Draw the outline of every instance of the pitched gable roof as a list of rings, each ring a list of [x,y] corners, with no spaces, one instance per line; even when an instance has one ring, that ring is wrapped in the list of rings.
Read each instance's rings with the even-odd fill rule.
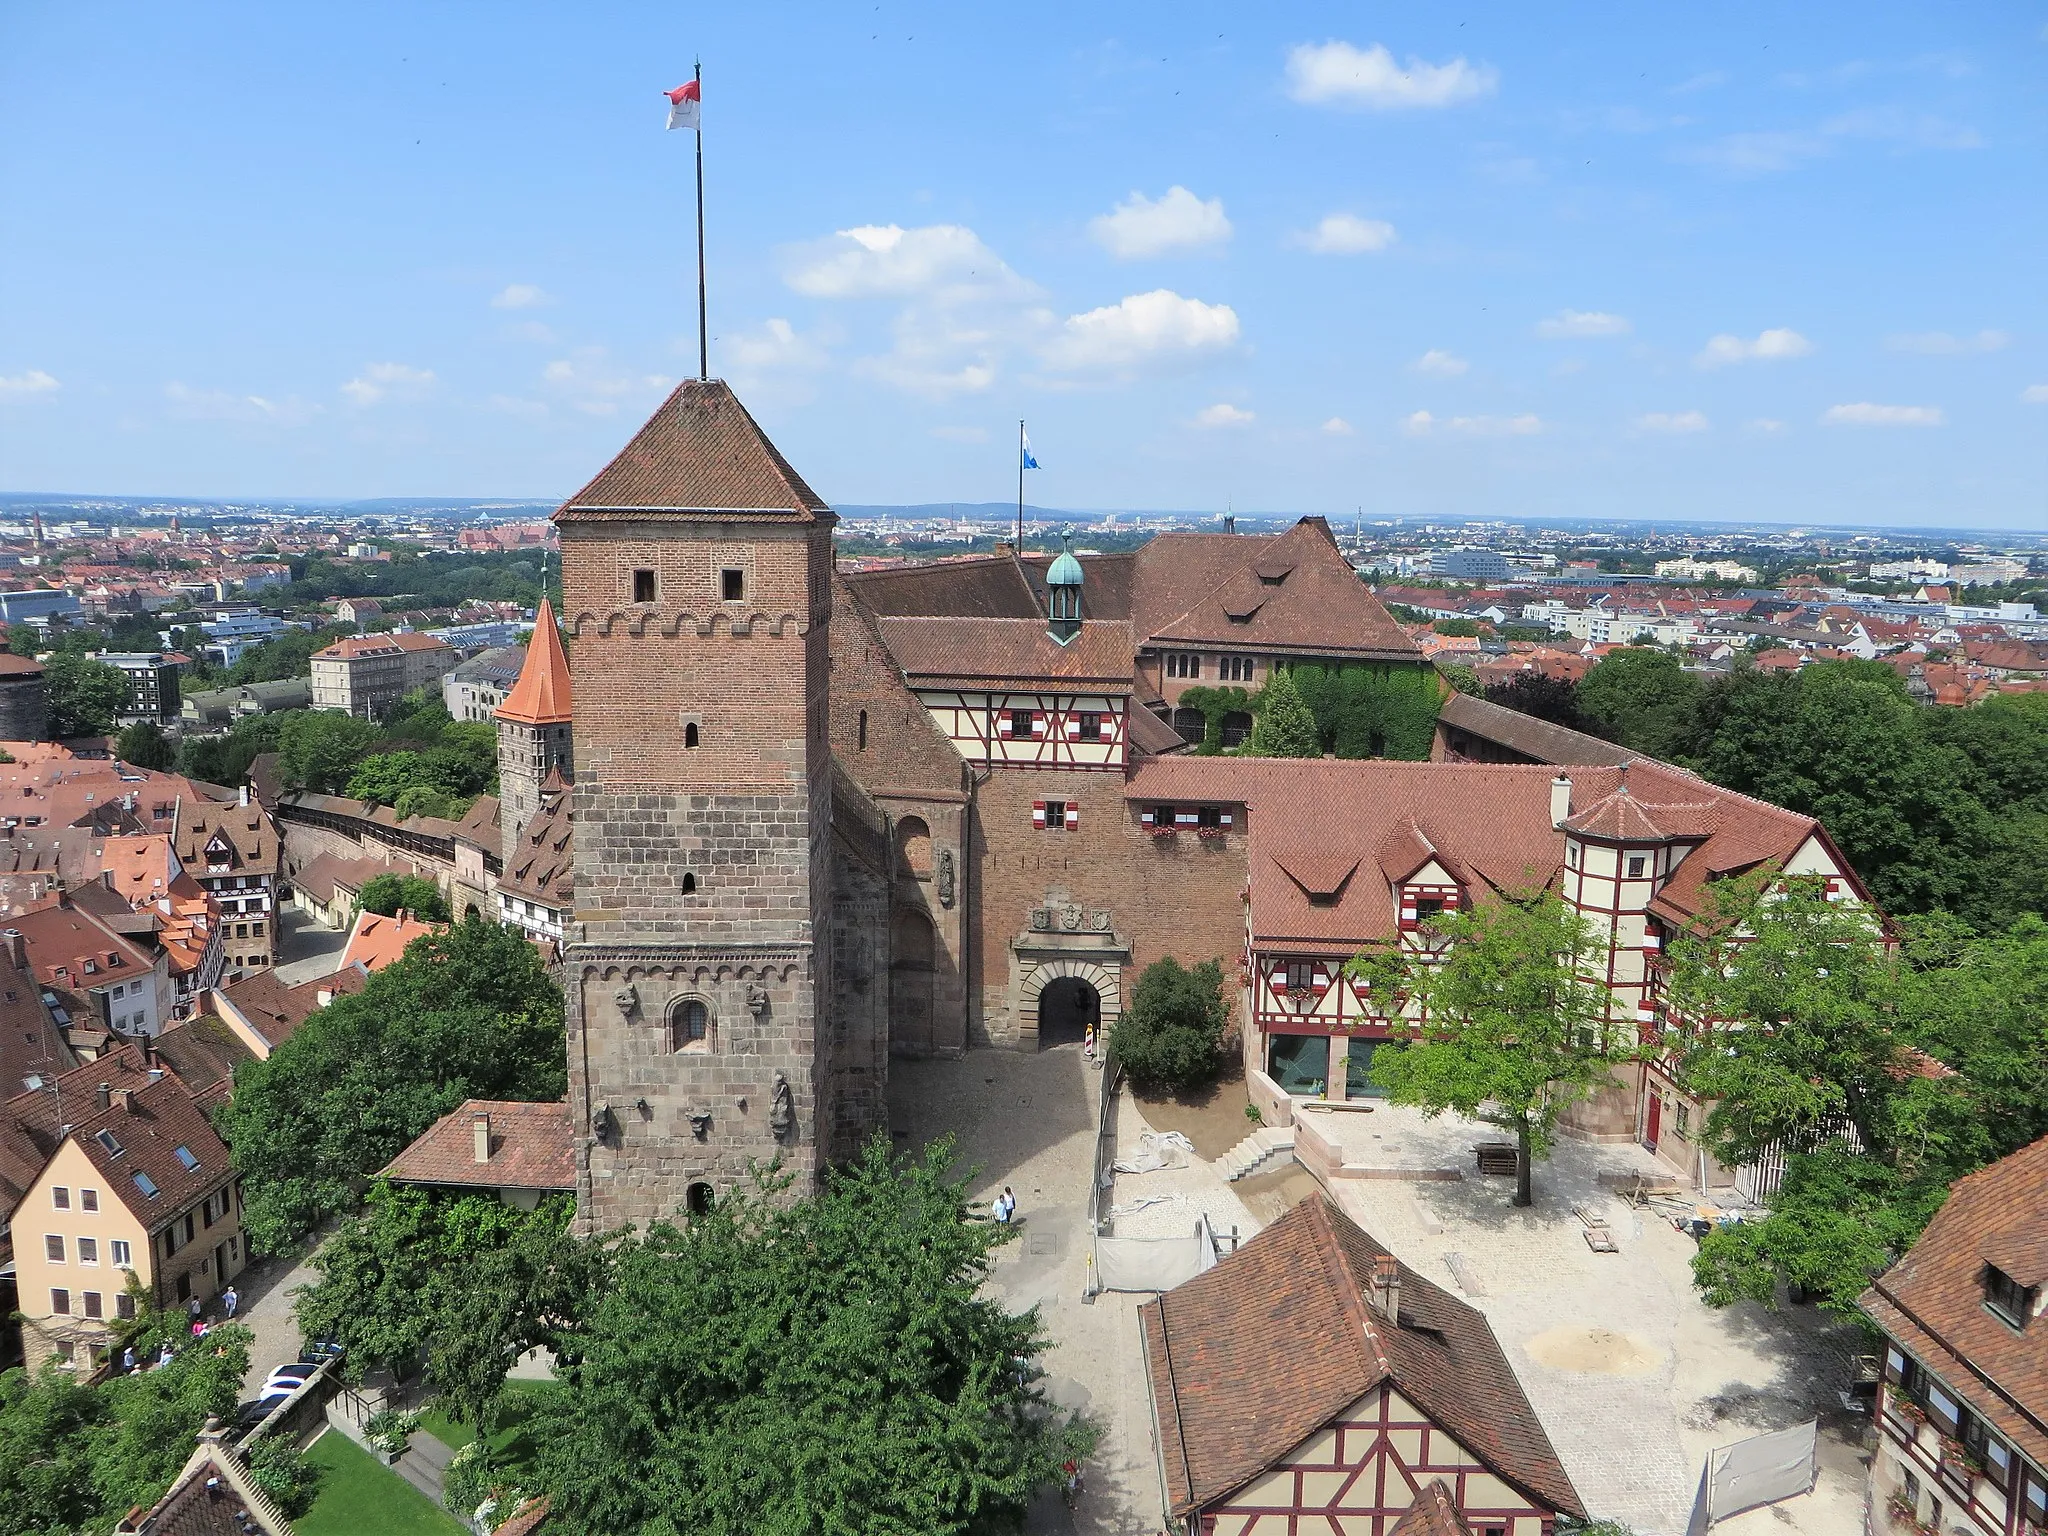
[[[533,725],[567,723],[572,719],[570,671],[550,602],[544,595],[538,609],[536,627],[516,684],[496,713],[497,719]]]
[[[1227,1259],[1140,1309],[1171,1507],[1176,1516],[1198,1511],[1270,1468],[1369,1389],[1392,1385],[1501,1478],[1557,1512],[1584,1515],[1578,1496],[1484,1316],[1401,1264],[1400,1323],[1392,1323],[1369,1308],[1365,1295],[1374,1266],[1387,1251],[1320,1194],[1301,1203]]]
[[[1414,1502],[1391,1529],[1388,1536],[1470,1536],[1470,1527],[1458,1510],[1448,1486],[1440,1478],[1433,1480],[1421,1489]]]
[[[567,1101],[531,1102],[469,1100],[436,1122],[378,1174],[396,1182],[448,1186],[566,1190],[575,1188],[574,1138]],[[480,1163],[474,1154],[478,1117],[485,1118],[489,1157]]]
[[[631,519],[653,513],[716,513],[776,521],[833,522],[833,513],[787,462],[723,380],[686,380],[669,396],[614,459],[555,513],[560,523]]]

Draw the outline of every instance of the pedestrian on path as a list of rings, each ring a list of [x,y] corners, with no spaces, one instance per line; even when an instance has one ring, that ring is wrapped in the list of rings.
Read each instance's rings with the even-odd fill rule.
[[[222,1297],[224,1316],[231,1321],[235,1316],[239,1298],[236,1290],[231,1284],[224,1292]]]
[[[1010,1189],[1006,1186],[993,1202],[992,1213],[996,1222],[1005,1225],[1010,1223],[1015,1207],[1015,1201]]]

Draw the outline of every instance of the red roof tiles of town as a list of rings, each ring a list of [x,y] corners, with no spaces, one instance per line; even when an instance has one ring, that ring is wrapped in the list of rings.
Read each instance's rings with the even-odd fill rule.
[[[991,619],[927,617],[885,617],[878,620],[879,631],[899,666],[915,685],[924,686],[954,678],[968,684],[989,680],[1029,681],[1035,679],[1100,686],[1108,691],[1127,692],[1134,674],[1131,626],[1112,620],[1085,620],[1078,635],[1064,646],[1050,636],[1045,619]]]
[[[403,914],[388,916],[359,911],[342,956],[342,968],[358,964],[371,973],[380,970],[399,959],[415,939],[443,931],[446,925],[418,921]]]
[[[540,1103],[470,1100],[436,1122],[383,1170],[379,1176],[401,1182],[435,1185],[572,1191],[575,1186],[575,1158],[569,1106],[563,1101]],[[478,1116],[487,1118],[488,1160],[479,1162],[474,1153]]]

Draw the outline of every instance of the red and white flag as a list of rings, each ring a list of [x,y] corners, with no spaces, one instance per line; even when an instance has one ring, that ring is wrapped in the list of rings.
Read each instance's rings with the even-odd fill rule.
[[[701,90],[699,82],[693,79],[665,93],[670,103],[667,129],[700,129]]]

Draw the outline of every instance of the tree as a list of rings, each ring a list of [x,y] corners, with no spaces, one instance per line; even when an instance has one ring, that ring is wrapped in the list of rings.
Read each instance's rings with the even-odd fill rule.
[[[118,759],[137,768],[158,771],[169,771],[177,759],[177,748],[157,724],[144,721],[122,728],[116,737],[115,752]]]
[[[1319,758],[1322,754],[1322,745],[1315,717],[1288,671],[1275,672],[1255,700],[1254,724],[1246,750],[1251,756],[1274,757]]]
[[[423,922],[448,922],[450,917],[446,899],[432,879],[392,871],[375,876],[364,883],[358,897],[357,911],[390,916],[402,910]]]
[[[577,1332],[581,1358],[565,1368],[566,1385],[531,1420],[541,1483],[552,1497],[550,1521],[568,1536],[647,1536],[684,1530],[711,1536],[959,1536],[1017,1528],[1034,1497],[1060,1483],[1063,1464],[1093,1447],[1093,1429],[1051,1406],[1035,1362],[1045,1345],[1036,1309],[1015,1315],[981,1293],[993,1250],[1015,1234],[969,1207],[964,1182],[947,1176],[954,1149],[944,1142],[899,1162],[878,1137],[850,1167],[828,1173],[821,1194],[790,1201],[786,1179],[764,1178],[681,1228],[662,1223],[612,1241],[609,1278]]]
[[[1452,1109],[1513,1131],[1517,1147],[1516,1206],[1532,1204],[1532,1160],[1549,1152],[1557,1112],[1604,1080],[1615,1059],[1604,1038],[1605,989],[1589,979],[1602,952],[1582,916],[1552,892],[1510,894],[1468,911],[1427,919],[1425,946],[1365,951],[1348,963],[1347,971],[1366,980],[1403,1049],[1375,1052],[1371,1072],[1395,1103],[1419,1106],[1431,1117]]]
[[[115,1375],[96,1385],[82,1384],[51,1362],[33,1377],[19,1367],[0,1374],[0,1536],[51,1536],[60,1532],[107,1529],[131,1507],[155,1503],[190,1456],[196,1434],[210,1417],[231,1415],[248,1361],[249,1331],[241,1326],[217,1325],[202,1339],[185,1339],[162,1368]]]
[[[1589,671],[1576,690],[1579,708],[1597,733],[1651,757],[1669,761],[1683,748],[1703,685],[1697,675],[1684,669],[1678,657],[1659,648],[1633,647],[1612,651]]]
[[[1455,692],[1476,697],[1484,694],[1475,667],[1461,663],[1449,663],[1439,661],[1436,669]]]
[[[60,649],[49,656],[43,667],[51,737],[58,739],[106,734],[112,731],[117,714],[125,707],[131,689],[124,673],[80,652]]]
[[[1170,956],[1152,963],[1140,976],[1129,1007],[1111,1028],[1109,1048],[1140,1091],[1189,1092],[1214,1082],[1222,1066],[1222,1039],[1229,1015],[1222,994],[1223,977],[1220,963],[1210,959],[1187,969]]]
[[[368,1179],[431,1124],[469,1097],[543,1102],[561,1097],[566,1088],[562,998],[533,946],[517,932],[473,915],[463,923],[414,942],[403,957],[370,977],[363,991],[319,1010],[265,1060],[246,1062],[237,1068],[233,1096],[215,1113],[245,1184],[244,1223],[256,1252],[280,1253],[322,1219],[352,1209]]]
[[[1486,688],[1484,696],[1487,702],[1589,734],[1598,734],[1579,707],[1576,685],[1568,681],[1536,672],[1522,672],[1503,683],[1496,683]]]
[[[280,718],[278,728],[279,765],[287,785],[330,794],[343,792],[359,761],[379,737],[378,728],[368,721],[336,711],[289,711]]]

